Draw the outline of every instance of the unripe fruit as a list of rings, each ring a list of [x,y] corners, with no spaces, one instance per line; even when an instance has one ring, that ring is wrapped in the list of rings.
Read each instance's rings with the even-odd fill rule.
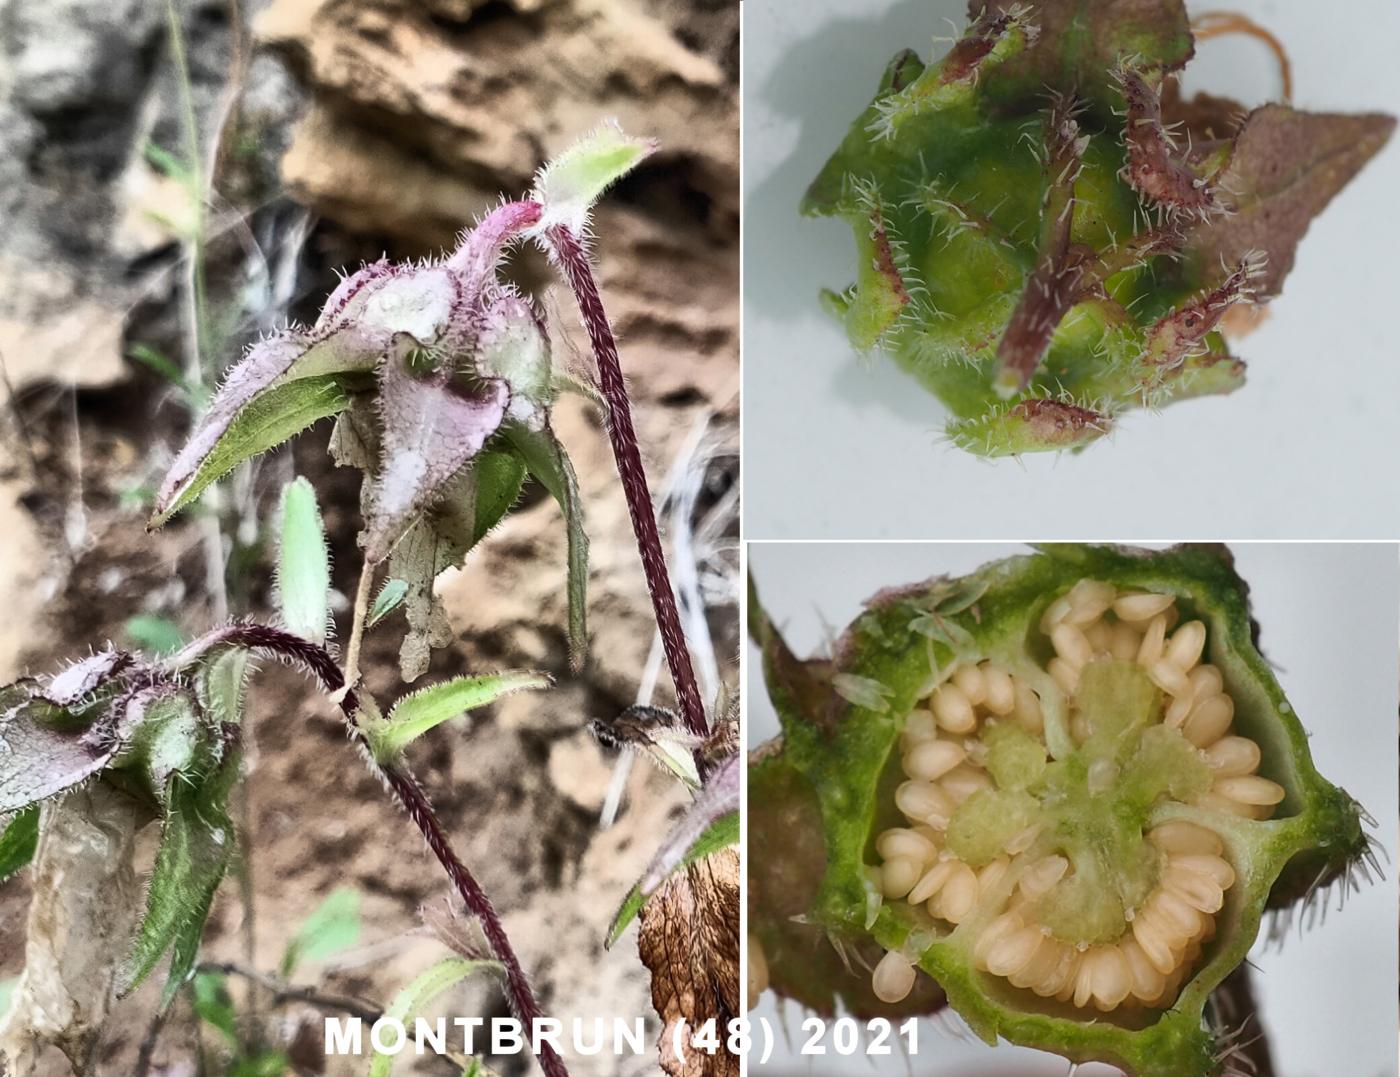
[[[772,988],[827,1013],[838,996],[856,1013],[927,1013],[945,998],[976,1033],[1058,1053],[1073,1061],[1106,1061],[1137,1077],[1211,1077],[1226,1049],[1202,1019],[1211,992],[1244,960],[1266,911],[1306,902],[1371,854],[1359,805],[1315,772],[1303,728],[1254,643],[1246,589],[1222,547],[1183,547],[1159,553],[1094,547],[1060,547],[986,566],[970,577],[884,592],[844,634],[831,661],[800,662],[788,652],[752,596],[753,623],[784,737],[751,758],[749,782],[750,931],[764,948]],[[956,729],[926,720],[954,692]]]
[[[1218,98],[1181,102],[1173,80],[1194,49],[1181,0],[1151,5],[1122,2],[973,0],[970,27],[941,61],[926,66],[909,50],[891,60],[877,93],[806,193],[803,213],[844,218],[853,226],[857,250],[856,283],[824,298],[858,351],[884,350],[944,403],[951,414],[947,435],[957,446],[986,457],[1084,446],[1110,432],[1122,413],[1230,391],[1243,384],[1244,363],[1231,354],[1219,327],[1232,306],[1264,303],[1278,293],[1308,223],[1387,140],[1395,122],[1388,115],[1309,115],[1278,104],[1250,111]]]

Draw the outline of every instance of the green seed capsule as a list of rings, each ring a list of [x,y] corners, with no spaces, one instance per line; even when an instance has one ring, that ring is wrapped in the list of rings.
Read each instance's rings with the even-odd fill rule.
[[[1108,433],[1124,412],[1235,390],[1244,383],[1244,363],[1231,354],[1221,330],[1232,307],[1261,303],[1278,294],[1306,225],[1384,144],[1395,123],[1388,115],[1312,115],[1274,104],[1250,112],[1220,99],[1183,105],[1171,78],[1193,53],[1190,28],[1181,0],[1152,3],[987,0],[943,60],[925,65],[908,50],[891,61],[876,95],[806,192],[802,212],[849,221],[856,245],[855,282],[843,293],[822,296],[857,350],[888,353],[948,408],[950,441],[984,457],[1083,447]]]
[[[1304,900],[1369,853],[1360,807],[1313,769],[1305,732],[1254,644],[1246,590],[1222,547],[1186,547],[1155,553],[1096,547],[1059,547],[986,566],[970,577],[885,593],[845,632],[833,661],[798,662],[750,598],[769,691],[782,720],[783,738],[753,755],[749,777],[750,932],[764,953],[771,987],[827,1013],[839,996],[857,1014],[927,1013],[947,1000],[979,1035],[1120,1066],[1137,1077],[1209,1077],[1223,1049],[1201,1019],[1208,996],[1245,958],[1265,912]]]

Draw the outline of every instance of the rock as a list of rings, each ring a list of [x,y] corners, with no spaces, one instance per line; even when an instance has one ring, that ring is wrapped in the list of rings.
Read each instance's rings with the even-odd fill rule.
[[[663,149],[651,168],[676,167],[730,224],[738,212],[737,84],[721,61],[728,44],[725,33],[704,38],[683,33],[695,15],[690,4],[607,0],[434,0],[275,0],[256,23],[260,39],[281,52],[311,92],[313,105],[283,166],[286,183],[303,201],[353,227],[371,228],[425,247],[442,246],[466,219],[455,207],[479,211],[495,192],[522,190],[545,157],[560,150],[606,117],[616,117],[628,131],[660,137]],[[716,56],[684,43],[682,37],[705,42]],[[730,5],[734,34],[737,38],[737,5]]]
[[[587,731],[581,730],[570,737],[555,743],[550,750],[548,769],[550,782],[559,793],[590,813],[596,813],[602,806],[611,775],[611,760],[605,758],[596,741]]]
[[[5,596],[6,616],[0,620],[0,683],[8,683],[24,673],[23,656],[48,634],[44,629],[43,618],[45,607],[45,578],[49,555],[32,518],[19,502],[19,484],[0,481],[0,534],[3,538],[4,557],[0,557],[0,594]]]

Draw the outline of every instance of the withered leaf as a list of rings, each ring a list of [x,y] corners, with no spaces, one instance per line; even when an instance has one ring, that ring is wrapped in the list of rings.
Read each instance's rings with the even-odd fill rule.
[[[389,574],[405,583],[405,614],[409,629],[400,649],[400,668],[405,681],[413,681],[427,670],[431,649],[447,645],[453,636],[445,612],[433,591],[434,579],[448,567],[462,564],[467,553],[501,520],[517,499],[526,473],[525,465],[512,453],[488,447],[472,464],[449,479],[437,500],[411,526],[392,551]]]
[[[652,1002],[664,1025],[659,1045],[661,1069],[671,1077],[736,1077],[740,1073],[739,1058],[728,1051],[728,1022],[741,1013],[739,979],[739,851],[730,847],[697,862],[671,877],[643,909],[639,948],[641,959],[652,973]],[[672,1048],[675,1025],[682,1020],[693,1037],[713,1018],[720,1047],[713,1055],[694,1047],[678,1059]]]
[[[1265,252],[1268,262],[1256,280],[1256,293],[1261,299],[1277,295],[1294,262],[1296,249],[1312,220],[1386,143],[1395,127],[1395,118],[1381,114],[1343,114],[1303,113],[1283,105],[1266,105],[1250,113],[1240,130],[1227,165],[1217,182],[1232,213],[1196,224],[1189,235],[1183,263],[1189,275],[1194,267],[1197,276],[1217,276],[1220,264],[1235,266],[1251,251]]]
[[[72,787],[104,769],[122,745],[107,714],[90,728],[64,723],[65,714],[45,700],[31,698],[24,690],[11,688],[0,691],[0,813],[17,811]]]

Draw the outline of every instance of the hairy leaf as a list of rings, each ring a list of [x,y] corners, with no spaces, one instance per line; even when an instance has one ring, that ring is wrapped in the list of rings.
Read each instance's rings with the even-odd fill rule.
[[[216,730],[210,729],[195,708],[194,700],[185,692],[172,685],[135,692],[127,706],[128,715],[139,705],[139,719],[132,715],[129,754],[141,760],[157,798],[166,804],[173,782],[195,780],[216,763],[222,753],[222,743]]]
[[[525,671],[508,671],[503,673],[478,676],[461,677],[426,688],[402,698],[397,702],[384,722],[367,725],[366,732],[376,759],[382,763],[396,758],[408,744],[437,726],[516,691],[547,688],[552,683],[547,674]]]
[[[155,528],[195,500],[205,488],[240,463],[285,441],[319,419],[343,409],[348,401],[346,385],[357,374],[365,374],[376,366],[388,343],[387,335],[372,335],[357,326],[345,326],[311,334],[288,331],[255,344],[229,374],[168,471],[157,493],[156,512],[149,525]]]
[[[304,921],[284,953],[280,969],[283,979],[289,979],[303,961],[319,960],[357,945],[361,936],[362,925],[360,892],[352,887],[339,887],[326,897]]]
[[[283,621],[288,630],[318,644],[324,643],[329,618],[330,556],[323,524],[314,489],[305,477],[299,477],[283,487],[278,567],[278,590]]]
[[[479,374],[504,379],[512,389],[508,414],[510,418],[536,429],[547,422],[548,410],[557,398],[558,390],[553,374],[549,341],[543,325],[533,308],[525,300],[507,291],[494,299],[486,313],[476,352],[475,363]]]
[[[586,658],[588,642],[587,625],[588,541],[576,474],[564,448],[548,425],[535,431],[517,422],[505,427],[505,438],[519,454],[529,472],[555,499],[563,513],[567,529],[569,633],[571,666],[580,669]]]
[[[234,414],[220,420],[215,431],[206,431],[202,424],[197,456],[189,448],[196,443],[192,440],[170,471],[157,498],[157,510],[149,525],[156,528],[199,498],[205,489],[239,464],[273,448],[300,433],[320,419],[339,413],[349,404],[351,397],[338,375],[323,375],[289,381],[262,392]]]
[[[671,877],[642,911],[638,948],[642,960],[651,972],[652,1004],[664,1024],[659,1040],[661,1071],[674,1077],[738,1077],[740,1059],[728,1050],[728,1038],[722,1035],[723,1047],[713,1055],[693,1049],[677,1060],[671,1046],[677,1025],[683,1023],[692,1034],[713,1018],[718,1029],[727,1029],[730,1020],[740,1015],[739,982],[739,853],[731,846],[696,861]]]
[[[1281,105],[1267,105],[1249,114],[1235,141],[1229,161],[1218,182],[1231,211],[1230,215],[1198,224],[1192,230],[1182,264],[1189,274],[1206,280],[1219,276],[1219,265],[1234,266],[1256,251],[1268,258],[1252,285],[1261,299],[1276,295],[1293,265],[1296,249],[1312,220],[1387,142],[1395,126],[1395,118],[1380,114],[1343,115],[1303,113]]]
[[[234,830],[227,808],[227,799],[238,773],[238,755],[231,752],[217,769],[202,782],[175,782],[164,819],[162,836],[147,897],[146,912],[134,946],[125,963],[121,979],[121,994],[129,993],[142,983],[166,952],[174,946],[177,950],[166,992],[169,996],[193,967],[193,959],[212,898],[227,869],[234,850]]]
[[[200,903],[190,909],[188,915],[176,928],[170,949],[171,955],[166,980],[162,987],[159,1008],[162,1012],[168,1010],[178,996],[181,989],[194,973],[202,944],[203,932],[213,901],[217,883],[205,896],[193,899]]]
[[[539,171],[531,197],[542,205],[543,211],[538,228],[540,232],[562,223],[575,233],[583,232],[592,205],[606,189],[655,151],[657,144],[654,140],[628,137],[617,124],[609,122],[598,127],[548,163]]]
[[[363,544],[367,561],[374,565],[386,558],[423,509],[440,497],[447,481],[484,447],[486,440],[499,428],[510,399],[509,385],[497,378],[465,385],[455,380],[449,366],[423,374],[414,369],[419,353],[414,343],[400,341],[380,372],[378,401],[383,431],[379,468],[368,500]]]
[[[75,662],[58,673],[43,679],[43,687],[36,695],[61,708],[78,706],[132,664],[131,656],[122,652],[108,650],[100,652]]]
[[[28,865],[33,858],[37,847],[39,828],[39,809],[37,805],[32,805],[11,818],[0,835],[0,882],[4,882]]]
[[[73,723],[70,715],[44,699],[31,699],[26,691],[10,689],[0,692],[0,813],[19,811],[77,785],[103,769],[123,746],[111,714],[104,712],[93,726]]]
[[[413,1018],[436,998],[468,977],[481,971],[497,971],[501,968],[495,961],[469,960],[454,956],[444,959],[429,967],[396,995],[385,1014],[411,1027]],[[370,1077],[390,1077],[397,1055],[376,1051],[370,1066]]]
[[[248,655],[244,650],[230,649],[216,653],[198,666],[194,677],[198,701],[214,723],[241,724],[244,689],[248,670]]]
[[[676,871],[721,850],[737,845],[740,840],[740,826],[736,786],[734,792],[737,805],[715,816],[712,805],[702,807],[703,793],[668,838],[643,877],[629,892],[615,915],[608,932],[605,945],[611,948],[661,885]]]

